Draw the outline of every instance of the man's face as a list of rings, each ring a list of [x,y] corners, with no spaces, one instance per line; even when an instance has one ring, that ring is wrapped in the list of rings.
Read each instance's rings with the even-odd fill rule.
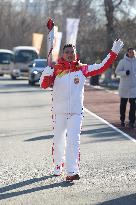
[[[76,54],[76,52],[74,48],[72,47],[66,47],[63,52],[63,56],[64,60],[68,61],[69,62],[73,62],[71,61],[75,60]]]
[[[129,58],[133,58],[134,56],[134,50],[132,49],[127,52]]]

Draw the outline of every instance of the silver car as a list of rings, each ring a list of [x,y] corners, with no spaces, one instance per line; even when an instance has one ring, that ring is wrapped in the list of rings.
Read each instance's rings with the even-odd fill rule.
[[[47,65],[47,59],[35,59],[32,65],[28,67],[30,67],[29,73],[29,77],[28,81],[30,85],[35,85],[35,83],[39,82],[39,80],[43,71]]]
[[[5,49],[0,49],[0,76],[2,76],[6,74],[10,75],[12,79],[13,74],[15,73],[14,66],[14,54],[11,50]]]

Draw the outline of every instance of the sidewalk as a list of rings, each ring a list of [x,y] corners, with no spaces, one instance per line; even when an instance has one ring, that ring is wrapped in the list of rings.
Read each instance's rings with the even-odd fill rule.
[[[135,139],[136,139],[136,128],[132,129],[131,129],[127,126],[124,128],[120,127],[119,105],[120,98],[119,98],[117,89],[108,89],[98,86],[92,86],[88,85],[86,86],[85,87],[85,99],[84,106],[92,112],[93,112],[113,125],[121,130]],[[128,116],[129,108],[129,104],[128,102],[126,113],[126,123],[128,123]]]

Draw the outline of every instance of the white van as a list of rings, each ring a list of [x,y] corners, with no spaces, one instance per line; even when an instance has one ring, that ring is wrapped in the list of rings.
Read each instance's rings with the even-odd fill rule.
[[[18,46],[13,48],[14,56],[15,56],[14,67],[16,75],[13,76],[13,79],[17,79],[15,78],[20,76],[23,77],[28,77],[29,73],[29,69],[30,69],[29,65],[33,64],[34,59],[40,58],[39,57],[39,53],[38,51],[35,47],[31,46]]]
[[[3,76],[4,74],[8,74],[12,76],[13,71],[14,67],[14,54],[11,50],[5,49],[0,49],[0,76]]]

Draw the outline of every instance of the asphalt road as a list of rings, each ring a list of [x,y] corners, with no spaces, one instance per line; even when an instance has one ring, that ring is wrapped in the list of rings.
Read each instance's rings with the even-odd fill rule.
[[[73,183],[69,183],[65,182],[65,173],[60,177],[54,177],[52,174],[52,169],[53,167],[51,155],[52,137],[51,102],[51,89],[44,91],[37,86],[33,87],[29,86],[26,80],[20,80],[12,81],[7,78],[0,78],[0,205],[62,205],[91,205],[95,204],[110,205],[136,205],[136,143],[126,138],[115,130],[110,127],[103,122],[96,118],[88,112],[85,112],[85,117],[83,123],[81,137],[81,156],[80,171],[81,179]]]

